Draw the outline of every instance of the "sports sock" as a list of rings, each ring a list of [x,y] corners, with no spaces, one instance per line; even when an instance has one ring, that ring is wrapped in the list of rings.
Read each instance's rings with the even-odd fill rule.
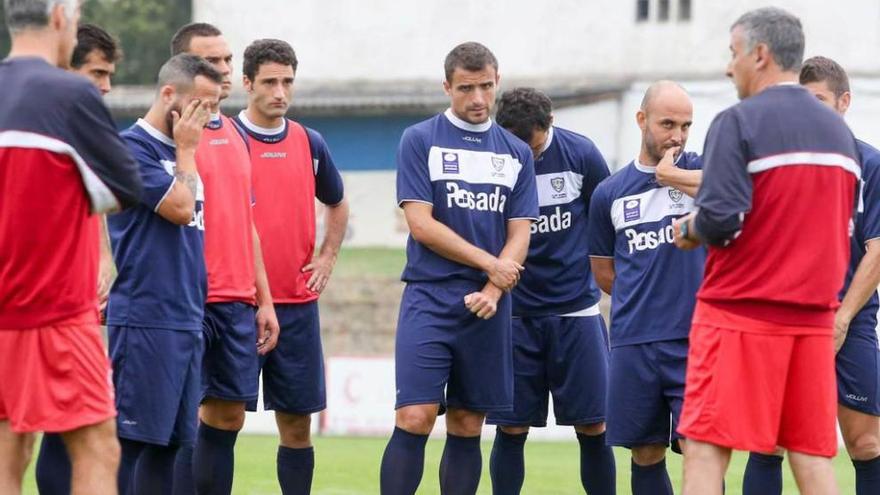
[[[178,446],[164,446],[148,444],[143,449],[138,457],[132,478],[129,494],[134,495],[168,494],[172,492],[173,476],[176,455],[178,450]]]
[[[479,484],[482,467],[482,459],[480,447],[480,436],[470,437],[464,437],[448,434],[440,465],[440,482],[441,494],[458,495],[475,494]]]
[[[647,466],[639,466],[633,461],[631,465],[631,489],[633,495],[673,495],[672,485],[666,469],[666,464],[665,459],[655,464]]]
[[[749,456],[743,479],[743,495],[781,495],[783,487],[783,480],[782,469],[783,457],[775,455],[771,455],[752,452]]]
[[[415,493],[420,483],[423,474],[424,464],[425,445],[429,435],[419,435],[408,432],[396,426],[384,452],[380,470],[380,490],[382,495],[411,495]]]
[[[855,468],[856,476],[856,495],[874,495],[880,493],[880,456],[873,459],[865,461],[852,461]]]
[[[192,445],[179,448],[175,457],[175,461],[173,471],[173,495],[191,495],[195,493],[195,487],[193,479],[193,466],[192,461],[194,449]]]
[[[580,433],[576,433],[580,448],[580,471],[583,488],[588,495],[613,495],[616,491],[616,466],[612,448],[605,443],[606,436],[604,432],[602,434],[593,436]]]
[[[298,449],[279,446],[277,453],[277,475],[283,495],[308,495],[311,491],[311,487],[314,468],[314,451],[312,447]]]
[[[232,486],[234,467],[234,447],[238,432],[217,429],[200,422],[193,457],[193,477],[196,488],[196,492],[200,495],[230,495]]]
[[[35,470],[38,491],[42,495],[69,495],[71,490],[71,484],[72,470],[69,456],[61,434],[47,434],[43,435]]]
[[[121,455],[117,479],[118,483],[118,491],[120,495],[130,495],[135,492],[133,490],[134,483],[133,479],[137,463],[140,455],[147,444],[138,441],[121,438],[119,440],[121,448]]]
[[[492,494],[497,495],[519,495],[522,488],[525,474],[524,447],[528,433],[516,434],[507,434],[499,426],[496,430],[496,435],[490,457],[490,473],[492,485]]]

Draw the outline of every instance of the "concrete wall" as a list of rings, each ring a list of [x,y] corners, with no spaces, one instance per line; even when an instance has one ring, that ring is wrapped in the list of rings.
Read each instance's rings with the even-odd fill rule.
[[[220,25],[233,45],[239,63],[245,45],[259,37],[278,37],[293,43],[301,62],[300,81],[332,81],[341,82],[399,80],[439,81],[442,77],[442,61],[448,50],[461,41],[478,40],[492,48],[501,62],[501,73],[508,77],[549,80],[588,78],[613,79],[664,76],[693,77],[716,77],[722,74],[728,58],[728,27],[745,10],[768,4],[763,0],[692,0],[692,19],[688,22],[655,20],[658,0],[651,0],[651,21],[635,22],[635,0],[602,1],[567,0],[539,3],[523,0],[444,0],[405,1],[401,0],[317,0],[244,2],[237,0],[193,0],[195,19]],[[807,36],[807,53],[835,57],[852,72],[875,73],[880,69],[880,2],[865,0],[846,0],[832,3],[821,0],[777,0],[772,3],[791,10],[802,18]],[[679,0],[672,0],[673,19]]]

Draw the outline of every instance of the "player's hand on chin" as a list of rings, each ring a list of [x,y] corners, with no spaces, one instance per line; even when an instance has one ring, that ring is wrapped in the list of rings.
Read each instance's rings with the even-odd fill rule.
[[[682,224],[686,222],[690,222],[694,216],[694,212],[688,215],[673,221],[674,242],[677,247],[684,250],[692,250],[698,247],[700,243],[689,238],[685,238],[682,234]],[[691,222],[691,229],[693,224]]]
[[[519,281],[521,273],[524,269],[522,265],[511,259],[497,258],[493,263],[490,269],[486,272],[491,283],[497,287],[505,291],[511,290]]]
[[[277,344],[280,328],[274,308],[271,303],[259,307],[256,314],[257,338],[257,349],[259,355],[264,355],[274,349]]]
[[[682,147],[676,146],[666,150],[664,156],[656,166],[655,175],[658,184],[665,186],[670,186],[672,182],[669,182],[679,170],[675,163],[675,156]]]

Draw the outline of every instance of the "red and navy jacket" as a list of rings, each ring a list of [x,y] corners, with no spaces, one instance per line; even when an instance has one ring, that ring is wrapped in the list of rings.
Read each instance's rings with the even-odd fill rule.
[[[830,332],[850,255],[850,234],[861,170],[856,141],[841,117],[823,105],[802,87],[791,84],[773,86],[720,113],[709,128],[705,147],[703,180],[696,201],[698,211],[694,224],[697,235],[710,244],[703,283],[698,295],[699,300],[744,316],[785,326],[817,328],[817,332]]]
[[[93,213],[112,211],[136,204],[141,194],[141,183],[136,164],[118,134],[114,123],[97,90],[85,78],[66,72],[36,57],[7,58],[0,63],[0,86],[5,91],[0,107],[0,329],[27,329],[50,325],[85,315],[97,323],[97,279],[99,248],[99,217]]]

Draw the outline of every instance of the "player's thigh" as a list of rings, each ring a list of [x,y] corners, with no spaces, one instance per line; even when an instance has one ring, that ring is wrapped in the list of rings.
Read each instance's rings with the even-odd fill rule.
[[[468,313],[459,318],[452,342],[453,363],[447,388],[447,402],[450,408],[455,408],[486,413],[513,410],[514,379],[510,295],[506,294],[499,300],[497,313],[487,321]]]
[[[553,317],[546,320],[548,346],[546,363],[556,420],[559,425],[582,425],[599,423],[605,421],[608,384],[610,353],[606,328],[601,315],[577,317]]]
[[[658,370],[661,376],[664,400],[671,415],[672,425],[672,439],[677,440],[681,439],[681,435],[677,431],[684,399],[688,350],[689,346],[687,339],[679,339],[655,343],[658,359]],[[681,448],[673,441],[673,448],[676,452],[681,453]]]
[[[117,436],[116,422],[110,419],[93,425],[84,426],[61,434],[71,460],[72,464],[87,463],[95,463],[108,464],[118,463],[120,455],[120,448]]]
[[[795,337],[787,374],[778,444],[790,451],[813,456],[832,457],[836,454],[837,443],[836,428],[837,398],[834,364],[833,337],[829,335],[811,335]]]
[[[202,369],[203,397],[232,402],[246,402],[256,399],[258,391],[259,360],[256,348],[255,308],[247,304],[236,302],[229,303],[214,303],[206,305],[203,331],[206,346]]]
[[[670,434],[670,415],[663,396],[662,383],[657,372],[654,353],[650,343],[614,347],[611,351],[606,414],[607,438],[609,445],[628,447],[647,445],[668,445]]]
[[[326,393],[324,375],[324,364],[317,301],[303,304],[280,304],[276,306],[276,312],[281,328],[278,343],[275,349],[264,358],[262,368],[263,400],[265,409],[278,411],[294,415],[306,415],[324,410],[326,403]],[[249,404],[248,410],[255,410],[256,400]]]
[[[547,372],[547,363],[545,331],[543,323],[547,318],[526,318],[512,318],[514,389],[513,410],[492,412],[487,415],[486,422],[490,424],[510,426],[534,426],[539,427],[546,426],[549,402],[549,386]]]
[[[14,433],[9,422],[4,420],[0,420],[0,463],[2,471],[6,473],[16,473],[23,474],[32,457],[35,438],[34,433]]]
[[[204,349],[204,344],[201,334],[195,343],[193,356],[188,365],[182,372],[183,385],[179,397],[179,404],[169,444],[179,446],[192,446],[196,439],[200,404],[202,397],[202,384],[201,380],[202,360]]]

